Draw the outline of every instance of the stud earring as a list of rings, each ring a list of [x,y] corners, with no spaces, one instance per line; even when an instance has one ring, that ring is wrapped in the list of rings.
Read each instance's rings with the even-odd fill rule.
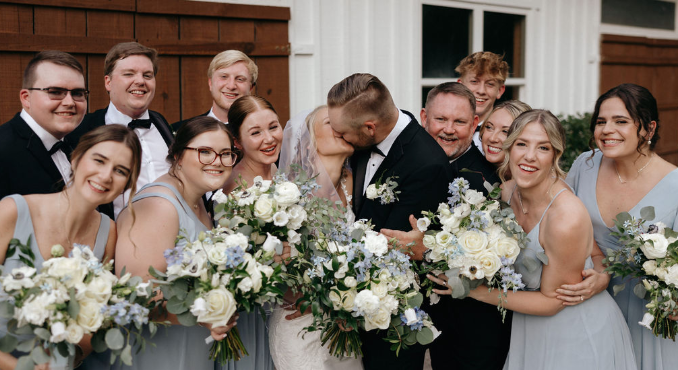
[[[179,164],[177,167],[177,170],[181,170],[182,168],[181,164],[180,166]]]

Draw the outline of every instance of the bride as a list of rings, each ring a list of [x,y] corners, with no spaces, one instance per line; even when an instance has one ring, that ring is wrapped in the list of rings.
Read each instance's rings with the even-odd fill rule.
[[[341,201],[342,205],[348,209],[347,216],[351,222],[354,216],[350,211],[351,192],[353,177],[346,165],[347,160],[354,151],[353,147],[330,127],[327,107],[323,105],[308,113],[303,112],[292,119],[286,125],[280,159],[280,170],[289,174],[290,165],[299,165],[307,174],[317,176],[316,180],[321,187],[315,195],[335,201]],[[302,370],[331,369],[362,369],[361,359],[349,358],[338,358],[331,355],[329,349],[321,346],[320,331],[301,333],[303,328],[311,325],[314,317],[307,312],[302,313],[289,303],[284,307],[276,307],[270,319],[269,337],[271,354],[277,370],[298,369]],[[286,303],[295,301],[295,297],[286,295]]]

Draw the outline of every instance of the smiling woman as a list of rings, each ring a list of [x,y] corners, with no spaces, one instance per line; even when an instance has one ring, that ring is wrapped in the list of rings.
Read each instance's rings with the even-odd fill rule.
[[[83,136],[71,157],[72,173],[67,187],[62,192],[53,194],[11,195],[0,201],[0,259],[6,272],[23,265],[18,253],[6,258],[10,239],[15,238],[29,246],[35,256],[34,265],[39,271],[43,263],[51,257],[51,249],[53,245],[60,244],[68,255],[75,244],[82,244],[90,247],[98,259],[105,260],[113,258],[116,239],[115,224],[108,217],[96,211],[97,206],[108,203],[128,188],[134,188],[140,170],[141,146],[135,133],[124,126],[112,125],[98,128]],[[16,356],[26,355],[16,351],[11,354],[0,352],[0,368],[14,368],[16,364]],[[80,344],[84,351],[75,361],[79,362],[92,350],[88,338],[84,338]],[[6,321],[1,321],[0,332],[5,332]]]

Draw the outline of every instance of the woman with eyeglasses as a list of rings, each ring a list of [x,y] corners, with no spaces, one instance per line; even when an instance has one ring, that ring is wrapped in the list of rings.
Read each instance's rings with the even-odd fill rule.
[[[190,120],[178,130],[174,143],[170,146],[167,160],[170,164],[170,170],[154,182],[146,185],[132,198],[133,207],[125,208],[119,215],[117,227],[119,237],[116,249],[116,273],[120,274],[123,267],[129,272],[147,280],[151,278],[148,272],[150,265],[159,271],[166,271],[167,267],[164,251],[186,243],[185,239],[174,243],[178,234],[184,236],[189,240],[197,240],[199,232],[213,229],[213,222],[202,201],[202,195],[220,188],[229,175],[237,157],[233,151],[231,134],[223,123],[210,117],[201,116]],[[146,348],[145,352],[135,355],[133,369],[214,369],[214,362],[208,358],[210,346],[204,342],[209,332],[215,340],[222,340],[235,322],[235,317],[227,327],[212,327],[208,330],[200,326],[187,327],[180,325],[175,315],[169,314],[154,319],[168,320],[173,324],[166,330],[162,329],[150,340],[155,346]]]
[[[71,155],[71,175],[66,187],[62,192],[52,194],[10,195],[0,201],[0,260],[7,275],[14,269],[26,266],[21,259],[24,255],[18,251],[8,255],[10,240],[14,238],[29,246],[35,257],[33,263],[36,270],[40,271],[44,262],[51,258],[52,246],[59,244],[63,247],[65,256],[69,255],[75,244],[89,247],[96,258],[104,262],[113,258],[116,241],[115,225],[109,217],[96,211],[97,206],[109,203],[122,192],[130,188],[134,191],[141,164],[141,145],[134,132],[123,126],[114,125],[100,127],[84,135]],[[0,353],[0,369],[15,369],[18,357],[28,355],[17,350],[12,353]],[[80,341],[82,347],[75,359],[76,364],[82,360],[82,356],[91,352],[88,337]],[[108,363],[109,359],[102,356],[89,356],[84,366],[88,368],[102,368],[94,364],[99,360]],[[0,321],[0,336],[5,337],[7,319]],[[35,367],[42,369],[49,368],[47,363]],[[21,341],[31,339],[25,336],[18,339]]]
[[[242,159],[234,166],[233,171],[223,187],[224,193],[228,194],[240,185],[252,186],[255,177],[259,176],[264,180],[271,180],[277,169],[275,164],[278,159],[282,145],[283,137],[283,130],[273,106],[263,98],[251,95],[239,98],[231,106],[228,113],[228,127],[235,139],[235,146],[239,149]],[[236,362],[231,362],[223,369],[251,370],[273,370],[274,367],[269,348],[269,336],[266,323],[258,312],[254,311],[250,313],[242,313],[237,321],[242,340],[250,355]]]

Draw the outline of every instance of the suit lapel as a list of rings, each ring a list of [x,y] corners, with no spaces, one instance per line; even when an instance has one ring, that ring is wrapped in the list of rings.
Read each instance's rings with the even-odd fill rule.
[[[45,170],[55,183],[63,179],[56,165],[49,154],[48,150],[44,146],[41,140],[31,129],[25,121],[18,115],[18,119],[12,122],[18,134],[27,142],[26,147],[29,152],[34,156],[37,161]]]
[[[171,130],[169,125],[163,117],[159,113],[149,110],[149,115],[153,124],[160,133],[163,139],[167,145],[169,147],[173,141],[174,137]]]
[[[371,153],[368,149],[367,151],[363,151],[356,155],[357,156],[356,165],[356,176],[354,180],[354,190],[353,194],[354,200],[353,202],[354,212],[357,215],[364,201],[364,184],[367,166]]]

